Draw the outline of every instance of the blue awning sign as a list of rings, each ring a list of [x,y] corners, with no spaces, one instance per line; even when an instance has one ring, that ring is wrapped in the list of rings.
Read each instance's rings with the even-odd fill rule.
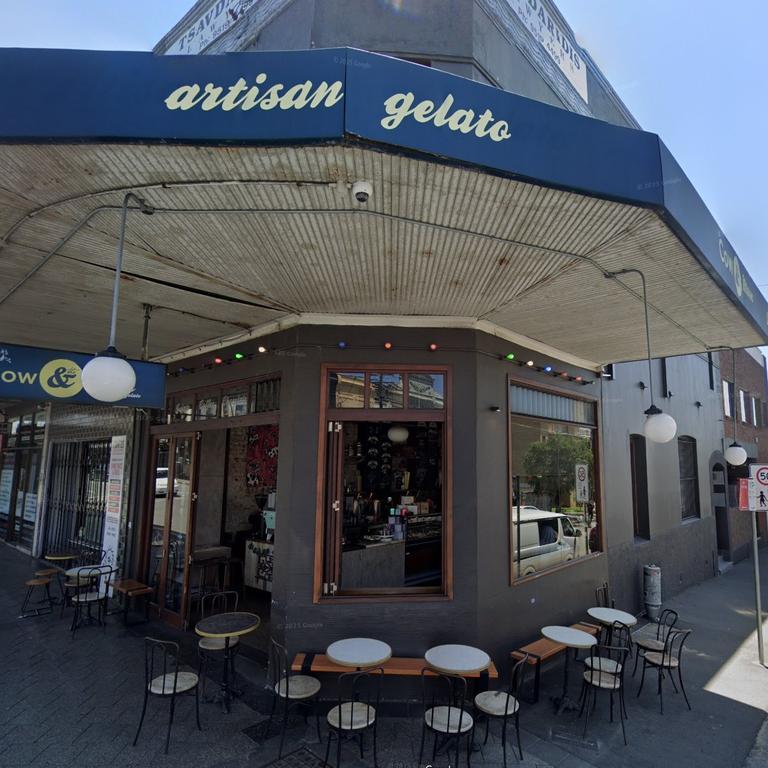
[[[613,125],[432,68],[351,48],[299,51],[236,53],[207,56],[157,56],[152,53],[21,49],[0,49],[0,91],[8,108],[0,111],[0,143],[60,142],[114,142],[273,145],[362,142],[483,169],[515,179],[655,210],[732,302],[768,341],[768,305],[686,175],[657,134]]]
[[[0,343],[0,400],[28,400],[92,404],[104,404],[86,393],[82,384],[82,369],[93,357],[79,353]],[[166,365],[134,360],[128,360],[136,375],[136,386],[126,399],[109,405],[151,408],[164,408],[165,399]]]

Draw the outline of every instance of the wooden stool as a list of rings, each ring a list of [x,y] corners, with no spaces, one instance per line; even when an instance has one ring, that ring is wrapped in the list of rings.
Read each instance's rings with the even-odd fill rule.
[[[24,618],[43,615],[51,612],[53,603],[50,593],[50,577],[36,577],[26,581],[24,585],[28,587],[26,595],[22,605],[20,618]],[[30,599],[36,587],[44,587],[45,597],[38,600],[34,603],[35,607],[29,608]]]

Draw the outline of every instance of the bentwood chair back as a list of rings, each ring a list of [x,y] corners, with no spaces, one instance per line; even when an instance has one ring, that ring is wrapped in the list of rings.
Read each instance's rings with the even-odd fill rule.
[[[278,702],[282,708],[281,738],[278,757],[279,759],[282,755],[289,713],[294,706],[302,707],[306,713],[314,707],[318,739],[322,741],[320,734],[319,714],[317,710],[318,698],[321,688],[321,683],[317,678],[303,673],[293,673],[290,666],[287,648],[271,637],[267,675],[267,682],[273,698],[270,714],[265,728],[264,739],[268,738]]]
[[[679,684],[689,710],[692,709],[684,687],[682,672],[683,646],[691,633],[691,629],[672,629],[668,631],[662,652],[646,651],[643,656],[643,667],[640,687],[637,695],[640,696],[643,686],[645,671],[648,666],[656,668],[658,675],[658,693],[660,700],[660,710],[663,715],[663,681],[669,677],[677,694],[678,690],[673,675],[676,670]]]
[[[583,736],[585,738],[591,710],[596,708],[598,692],[605,692],[609,694],[610,700],[610,722],[613,722],[614,697],[618,697],[618,708],[624,742],[627,746],[626,732],[624,722],[627,716],[624,695],[624,674],[629,648],[625,645],[596,645],[591,648],[589,659],[585,664],[582,687],[580,717],[586,708]]]
[[[194,692],[195,698],[197,729],[201,730],[199,714],[199,702],[198,675],[190,671],[179,670],[179,647],[177,643],[145,637],[144,672],[144,698],[141,716],[133,743],[136,746],[145,717],[149,696],[168,699],[170,703],[169,715],[164,754],[168,753],[177,696]]]
[[[341,745],[344,738],[353,737],[359,739],[360,755],[364,758],[364,735],[367,730],[372,730],[374,767],[377,765],[377,715],[380,699],[381,681],[383,674],[383,668],[379,667],[358,671],[352,671],[339,675],[337,704],[327,713],[328,734],[324,765],[328,765],[328,760],[332,737],[337,739],[337,751],[336,768],[341,768]]]
[[[678,613],[671,609],[664,609],[660,614],[656,629],[655,636],[652,636],[638,633],[634,639],[635,649],[635,663],[633,669],[632,675],[635,675],[639,659],[645,652],[652,651],[661,652],[664,648],[666,640],[670,631],[674,628],[678,620]]]
[[[224,591],[203,595],[200,605],[201,619],[220,613],[238,611],[239,595],[234,591]],[[227,647],[225,638],[199,637],[198,642],[198,652],[200,660],[200,675],[203,679],[203,697],[205,701],[205,681],[208,676],[209,663],[220,654],[225,654]],[[229,639],[229,655],[224,657],[224,664],[228,664],[231,676],[234,681],[236,675],[235,668],[235,656],[240,647],[239,638],[235,636]]]
[[[461,741],[462,737],[467,737],[467,765],[470,765],[474,727],[474,718],[464,707],[467,690],[467,681],[462,676],[440,672],[429,667],[424,667],[421,672],[423,713],[422,732],[418,764],[422,765],[422,758],[427,729],[434,734],[432,764],[436,757],[438,738],[444,736],[446,743],[455,738],[455,761],[454,765],[458,766]]]
[[[507,724],[509,719],[514,717],[518,748],[521,760],[523,760],[519,723],[520,705],[519,692],[525,683],[525,676],[528,666],[529,654],[525,653],[514,665],[510,675],[510,683],[506,692],[502,690],[492,691],[482,691],[475,696],[474,703],[476,712],[486,718],[486,729],[483,745],[487,743],[489,732],[489,723],[492,718],[502,719],[502,737],[503,759],[505,768],[507,764],[506,749]]]
[[[82,624],[84,620],[83,614],[86,613],[86,617],[90,623],[96,623],[102,626],[107,626],[104,620],[107,615],[111,584],[117,574],[117,569],[107,565],[96,565],[88,567],[79,567],[74,584],[74,593],[70,598],[75,610],[71,627],[73,634]],[[94,606],[97,611],[97,616],[93,616]]]

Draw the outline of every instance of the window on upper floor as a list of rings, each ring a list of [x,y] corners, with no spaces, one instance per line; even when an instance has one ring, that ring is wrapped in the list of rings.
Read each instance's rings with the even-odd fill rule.
[[[734,388],[732,383],[724,379],[722,380],[723,398],[723,409],[725,417],[733,418],[735,409],[734,398]]]
[[[744,390],[739,389],[739,407],[740,421],[743,423],[747,423],[748,419],[747,420],[746,398],[747,396]]]

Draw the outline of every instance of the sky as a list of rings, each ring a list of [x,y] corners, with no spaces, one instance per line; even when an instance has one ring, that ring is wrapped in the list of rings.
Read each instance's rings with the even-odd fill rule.
[[[714,0],[556,0],[561,12],[643,128],[659,134],[685,170],[758,285],[768,294],[768,173],[766,85],[761,64],[768,18],[768,4],[762,0],[742,0],[737,4]],[[122,50],[149,50],[191,6],[193,0],[0,0],[0,46],[87,48]]]

